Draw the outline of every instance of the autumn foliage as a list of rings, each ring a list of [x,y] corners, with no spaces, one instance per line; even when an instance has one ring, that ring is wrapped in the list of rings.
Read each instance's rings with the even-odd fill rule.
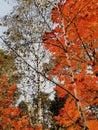
[[[3,130],[33,130],[33,128],[31,127],[29,122],[30,118],[27,114],[26,116],[26,113],[22,113],[21,112],[21,109],[17,107],[13,104],[13,94],[16,90],[17,92],[17,87],[16,85],[12,85],[8,86],[7,83],[7,77],[5,76],[1,76],[0,79],[0,129]],[[20,112],[21,114],[21,115],[20,117]]]
[[[51,53],[51,58],[53,59],[54,65],[52,69],[51,67],[49,79],[50,78],[52,79],[55,75],[58,80],[59,81],[61,86],[66,89],[77,98],[75,100],[69,93],[69,97],[65,103],[63,108],[59,110],[59,115],[54,117],[54,120],[55,118],[57,124],[64,127],[69,130],[80,130],[84,128],[82,120],[80,120],[84,118],[84,124],[91,130],[97,130],[98,128],[98,116],[92,109],[92,105],[95,109],[95,112],[98,108],[98,16],[98,1],[96,0],[67,0],[64,4],[63,0],[61,0],[57,7],[53,8],[52,13],[52,18],[53,22],[57,25],[54,30],[50,32],[46,32],[46,33],[43,38],[43,43],[46,49]],[[59,97],[63,97],[68,93],[59,86],[55,86],[55,91],[57,91]],[[93,129],[93,124],[95,124],[94,128]],[[79,114],[82,112],[83,115]]]

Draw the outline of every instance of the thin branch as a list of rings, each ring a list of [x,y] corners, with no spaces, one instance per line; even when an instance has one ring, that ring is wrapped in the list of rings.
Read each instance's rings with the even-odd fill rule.
[[[7,42],[8,41],[6,41],[1,37],[0,37],[3,42],[4,42],[6,46],[12,50],[17,56],[21,58],[24,62],[25,63],[32,69],[37,73],[38,73],[43,77],[52,83],[56,85],[64,90],[78,102],[80,100],[74,96],[71,92],[62,86],[51,79],[50,80],[47,76],[46,78],[46,75],[41,72],[37,70],[31,65],[28,63],[27,62],[21,55],[16,52],[16,50],[15,50],[10,46],[9,45]]]
[[[74,24],[74,25],[76,29],[76,31],[80,40],[82,43],[84,49],[90,60],[92,61],[92,58],[87,50],[87,49],[84,43],[83,42],[83,41],[78,31],[78,29],[75,23]]]

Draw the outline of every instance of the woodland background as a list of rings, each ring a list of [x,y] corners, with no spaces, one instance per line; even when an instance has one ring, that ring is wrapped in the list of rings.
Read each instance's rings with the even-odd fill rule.
[[[30,0],[15,0],[16,5],[14,6],[12,11],[1,19],[0,26],[6,29],[0,37],[1,46],[0,53],[0,130],[98,130],[98,16],[98,0]]]

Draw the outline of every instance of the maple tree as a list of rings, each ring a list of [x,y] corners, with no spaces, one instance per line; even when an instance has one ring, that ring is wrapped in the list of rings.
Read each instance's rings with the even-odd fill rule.
[[[15,106],[18,95],[19,97],[19,92],[17,87],[14,83],[13,85],[14,82],[17,83],[20,77],[16,76],[14,72],[16,70],[15,61],[14,57],[12,56],[8,53],[2,50],[0,50],[0,65],[1,69],[0,78],[0,117],[1,115],[0,120],[0,129],[9,130],[13,129],[14,130],[22,130],[20,129],[27,130],[33,130],[32,123],[30,122],[30,118],[31,118],[29,114],[29,113],[25,112],[27,111],[22,111],[22,109],[19,109],[21,108]],[[36,128],[33,128],[37,130],[38,129],[42,129],[42,127],[40,126],[36,126]],[[7,76],[3,75],[6,74],[7,74]],[[12,72],[13,69],[13,74]]]
[[[87,114],[88,108],[89,106],[93,106],[98,107],[98,96],[97,98],[98,92],[98,36],[98,16],[97,18],[98,12],[98,4],[97,0],[81,0],[83,1],[77,0],[66,0],[66,2],[63,2],[63,0],[60,0],[60,2],[56,7],[52,9],[52,18],[53,22],[57,25],[54,30],[50,32],[46,32],[43,38],[43,43],[45,47],[48,51],[50,51],[53,61],[56,61],[50,71],[49,76],[50,79],[56,76],[60,82],[60,84],[63,88],[67,89],[70,93],[76,97],[76,99],[70,96],[69,97],[64,105],[64,107],[60,109],[59,114],[59,115],[54,117],[54,118],[59,125],[64,126],[71,130],[78,129],[76,130],[84,129],[88,129],[93,130],[92,125],[93,123],[98,124],[98,121],[96,120],[96,116],[94,112],[90,110],[91,116],[90,118],[88,112]],[[58,97],[64,97],[67,93],[66,91],[58,86],[56,86],[54,90],[58,92]],[[96,129],[98,129],[98,125],[95,125]]]
[[[0,129],[5,130],[12,130],[10,129],[17,130],[33,130],[33,129],[30,124],[29,121],[30,117],[25,113],[22,113],[20,108],[16,107],[13,103],[13,95],[16,90],[17,92],[17,86],[13,84],[13,85],[8,86],[7,83],[7,76],[3,75],[4,76],[0,76]],[[21,117],[20,115],[21,112]]]

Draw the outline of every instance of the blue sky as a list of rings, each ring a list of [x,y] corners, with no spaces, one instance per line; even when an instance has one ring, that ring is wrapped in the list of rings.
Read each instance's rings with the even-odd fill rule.
[[[10,14],[10,13],[13,9],[13,6],[17,5],[16,4],[15,0],[0,0],[0,22],[1,24],[1,20],[5,15]],[[4,27],[0,26],[0,35],[1,37],[3,33],[6,29],[6,27]],[[3,48],[1,46],[1,42],[0,44],[0,48]],[[0,39],[0,41],[1,41],[1,40]]]
[[[13,6],[12,5],[11,3],[5,0],[0,0],[0,18],[6,15],[7,14],[11,12],[9,11],[11,11]]]
[[[13,5],[14,7],[16,3],[15,0],[0,0],[0,23],[1,21],[1,20],[5,15],[10,14],[10,13],[13,9]],[[1,37],[2,33],[6,28],[5,27],[1,27],[0,25],[0,35]]]

